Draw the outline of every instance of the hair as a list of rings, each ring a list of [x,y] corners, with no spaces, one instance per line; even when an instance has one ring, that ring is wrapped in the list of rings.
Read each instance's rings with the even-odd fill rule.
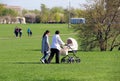
[[[55,34],[59,34],[60,32],[61,31],[57,30],[56,29]]]
[[[47,30],[46,30],[43,35],[43,37],[51,31]]]

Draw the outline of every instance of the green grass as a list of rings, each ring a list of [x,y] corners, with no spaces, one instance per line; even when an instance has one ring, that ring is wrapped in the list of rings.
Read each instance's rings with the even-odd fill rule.
[[[120,64],[120,52],[118,51],[108,52],[101,52],[97,51],[89,52],[84,52],[78,51],[77,56],[79,56],[81,60],[81,63],[65,64],[67,63],[58,64],[54,64],[54,59],[52,60],[52,64],[43,64],[39,62],[39,60],[42,56],[41,52],[40,54],[41,41],[41,37],[43,33],[46,29],[49,29],[51,32],[50,41],[52,36],[57,29],[60,30],[61,34],[61,37],[65,42],[68,37],[72,37],[76,38],[75,34],[73,33],[72,29],[68,29],[66,24],[35,24],[19,25],[21,24],[15,25],[9,25],[11,24],[3,25],[4,24],[0,25],[0,81],[120,81],[120,68],[119,70]],[[18,26],[22,28],[23,30],[23,34],[22,38],[15,38],[13,31],[14,31],[15,26]],[[26,32],[28,27],[30,27],[31,28],[33,32],[33,36],[32,37],[28,37]]]

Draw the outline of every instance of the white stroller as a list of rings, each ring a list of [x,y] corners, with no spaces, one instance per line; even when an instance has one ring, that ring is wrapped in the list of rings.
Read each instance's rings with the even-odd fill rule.
[[[64,56],[61,60],[61,63],[74,63],[72,62],[80,63],[80,58],[76,56],[77,51],[78,49],[78,45],[77,41],[73,38],[68,38],[67,40],[67,44],[64,46],[63,47],[60,52],[61,55]],[[67,53],[73,53],[73,56],[71,56]]]

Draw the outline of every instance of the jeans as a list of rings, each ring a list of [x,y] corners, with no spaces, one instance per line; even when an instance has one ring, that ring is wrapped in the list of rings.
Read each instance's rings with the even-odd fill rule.
[[[47,61],[47,59],[49,55],[50,54],[46,51],[44,51],[44,54],[42,58],[44,61]]]

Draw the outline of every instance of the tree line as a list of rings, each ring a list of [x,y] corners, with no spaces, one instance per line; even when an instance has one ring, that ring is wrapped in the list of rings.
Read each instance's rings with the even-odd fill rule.
[[[29,11],[24,9],[23,11],[23,15],[26,19],[27,22],[32,23],[68,23],[69,19],[69,10],[67,9],[65,9],[61,7],[54,7],[50,9],[51,8],[47,8],[45,4],[41,4],[40,9],[41,10],[29,10]],[[82,10],[78,9],[71,8],[70,15],[71,13],[71,17],[81,17],[80,14]]]
[[[40,9],[41,10],[34,9],[36,10],[30,10],[24,9],[22,10],[22,14],[17,13],[14,9],[6,8],[1,4],[0,5],[0,17],[5,17],[9,19],[11,18],[12,19],[18,16],[20,16],[25,17],[26,21],[26,23],[68,23],[69,19],[69,12],[71,15],[71,17],[81,17],[81,15],[80,15],[82,11],[81,9],[75,9],[71,7],[70,12],[69,9],[65,9],[61,7],[54,7],[50,9],[51,8],[46,8],[48,7],[44,4],[41,4]]]

